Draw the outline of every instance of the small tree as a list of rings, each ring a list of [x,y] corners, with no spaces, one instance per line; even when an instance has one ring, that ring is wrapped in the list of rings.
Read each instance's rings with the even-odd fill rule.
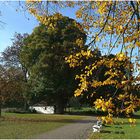
[[[6,94],[7,98],[5,104],[9,104],[9,106],[12,102],[15,103],[17,102],[18,104],[18,98],[16,99],[12,97],[13,96],[14,93],[16,98],[18,95],[20,99],[21,97],[22,99],[22,103],[25,102],[25,105],[27,101],[26,96],[26,94],[25,94],[27,90],[26,91],[27,85],[27,71],[25,67],[24,68],[20,62],[19,55],[19,54],[21,46],[23,46],[23,41],[28,35],[29,34],[24,34],[22,35],[18,33],[15,33],[14,38],[11,40],[13,41],[12,45],[7,47],[1,54],[0,60],[2,69],[3,70],[2,75],[3,81],[2,83],[6,86],[4,86],[0,88],[4,91],[3,95],[4,93],[3,98]],[[7,88],[7,92],[6,90],[5,88]],[[9,99],[12,98],[14,99]],[[13,95],[11,96],[9,95]]]
[[[3,106],[7,106],[8,104],[8,106],[13,104],[18,106],[23,104],[24,100],[22,93],[23,91],[23,81],[22,83],[23,77],[22,72],[17,69],[13,68],[8,68],[8,69],[2,66],[0,66],[0,111],[2,107]]]

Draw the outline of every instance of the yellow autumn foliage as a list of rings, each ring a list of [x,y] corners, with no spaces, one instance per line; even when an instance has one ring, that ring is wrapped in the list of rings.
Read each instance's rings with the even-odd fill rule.
[[[133,113],[140,105],[140,100],[138,96],[132,94],[132,90],[135,84],[139,82],[140,78],[138,78],[140,70],[139,53],[140,41],[139,20],[137,15],[138,7],[140,7],[140,4],[137,0],[136,2],[132,1],[84,1],[74,2],[66,1],[65,3],[53,2],[50,4],[55,4],[55,6],[60,6],[66,8],[75,6],[79,7],[76,13],[76,17],[80,19],[82,25],[80,27],[76,22],[75,25],[80,29],[85,31],[91,40],[88,46],[92,49],[86,50],[84,48],[84,41],[80,38],[74,42],[81,48],[81,51],[75,54],[71,54],[71,55],[65,58],[66,62],[73,68],[82,67],[85,61],[95,57],[91,51],[98,47],[103,48],[110,54],[114,51],[116,55],[115,58],[111,58],[103,57],[97,61],[93,61],[92,64],[85,66],[82,70],[81,74],[77,75],[76,77],[80,82],[75,92],[75,96],[79,96],[89,89],[93,89],[92,97],[96,96],[94,104],[97,110],[98,109],[109,112],[107,116],[101,119],[106,123],[113,123],[113,113],[115,114],[123,113],[127,115]],[[42,23],[49,27],[51,30],[55,29],[55,22],[51,22],[61,18],[62,14],[54,14],[50,19],[49,16],[40,15],[37,9],[33,5],[29,11]],[[104,87],[109,87],[116,88],[115,93],[108,93],[105,91],[101,91],[104,93],[98,93],[96,89],[100,89]],[[107,69],[103,77],[107,77],[100,81],[96,76],[96,75],[100,74],[101,67],[106,67]],[[134,67],[137,71],[136,76],[132,78],[131,74],[134,70]],[[119,68],[123,67],[127,73],[122,72]],[[131,117],[129,120],[130,123],[136,123]],[[105,95],[104,98],[100,98],[99,94]],[[27,4],[31,2],[31,0],[27,0]],[[117,102],[121,106],[115,106]]]

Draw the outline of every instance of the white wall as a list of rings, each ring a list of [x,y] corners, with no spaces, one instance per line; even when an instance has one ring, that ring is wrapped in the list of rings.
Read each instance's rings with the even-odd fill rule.
[[[54,107],[52,106],[45,106],[47,107],[43,106],[45,107],[41,106],[42,107],[38,106],[30,106],[29,109],[31,110],[35,109],[38,113],[49,114],[54,114]]]

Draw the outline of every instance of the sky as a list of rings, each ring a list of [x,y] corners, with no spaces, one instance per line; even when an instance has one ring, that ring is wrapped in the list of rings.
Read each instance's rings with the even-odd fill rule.
[[[1,21],[5,23],[6,24],[3,24],[0,22],[0,52],[4,51],[4,49],[8,46],[12,45],[12,40],[11,40],[14,36],[15,32],[23,34],[24,33],[28,33],[28,34],[32,33],[33,29],[39,24],[35,17],[29,14],[27,10],[24,13],[23,9],[19,8],[19,2],[17,1],[10,1],[8,2],[0,0],[0,13],[1,11],[0,17],[0,21]],[[75,13],[77,9],[75,8],[70,8],[66,7],[68,8],[63,8],[59,11],[65,16],[69,16],[68,17],[76,19]],[[120,49],[121,48],[117,48],[113,50],[112,53],[116,54]],[[106,48],[100,47],[101,52],[103,53],[105,52],[106,54]],[[23,0],[22,2],[23,6],[25,3]],[[18,9],[18,11],[15,10]]]
[[[14,36],[15,32],[23,34],[23,33],[27,33],[29,34],[33,32],[34,27],[38,26],[39,23],[38,22],[34,16],[28,13],[28,11],[24,12],[23,9],[19,8],[19,4],[18,1],[12,1],[8,2],[0,0],[0,9],[1,13],[0,17],[0,21],[4,22],[5,24],[0,23],[0,52],[4,51],[4,49],[8,46],[12,45],[12,40],[11,40]],[[76,19],[75,13],[77,9],[75,8],[70,8],[66,7],[68,8],[62,8],[59,12],[63,14],[65,16],[67,16],[71,18]],[[102,48],[102,50],[100,47],[100,49],[102,53],[106,51],[106,50]],[[25,3],[23,0],[22,2],[23,6]],[[18,11],[15,10],[18,9]]]
[[[25,13],[24,11],[19,9],[19,6],[17,1],[13,1],[9,2],[3,1],[0,0],[0,13],[1,11],[0,17],[0,21],[4,22],[4,24],[0,22],[0,52],[4,51],[4,49],[8,46],[12,45],[12,39],[15,33],[15,32],[20,33],[29,33],[29,34],[33,31],[34,27],[35,27],[39,24],[37,20],[36,20],[34,16],[30,15],[27,11]],[[63,9],[61,12],[63,15],[68,16],[72,18],[75,18],[75,13],[76,9],[71,10],[70,8],[66,8],[68,9]],[[25,2],[21,3],[24,4],[24,3]],[[18,11],[15,10],[18,9]]]

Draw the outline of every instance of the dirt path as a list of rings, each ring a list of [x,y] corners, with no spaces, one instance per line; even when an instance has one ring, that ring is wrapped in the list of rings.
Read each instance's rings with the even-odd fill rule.
[[[96,118],[94,117],[89,116],[91,117],[87,117],[83,120],[80,120],[74,123],[70,124],[64,126],[48,132],[40,135],[34,139],[88,139],[89,134],[93,133],[92,132],[92,125],[95,124],[96,120]]]

